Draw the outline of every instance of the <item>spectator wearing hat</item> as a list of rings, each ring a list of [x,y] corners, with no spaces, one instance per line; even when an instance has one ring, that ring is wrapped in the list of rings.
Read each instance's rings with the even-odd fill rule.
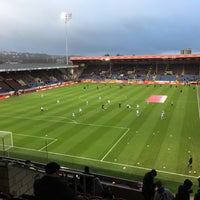
[[[60,165],[54,162],[49,162],[45,167],[45,169],[46,175],[45,175],[41,178],[35,181],[33,186],[36,199],[37,200],[74,200],[76,199],[75,196],[74,192],[68,187],[66,182],[63,182],[58,174],[58,173],[60,169]]]
[[[154,196],[155,191],[155,187],[154,178],[157,174],[156,170],[154,169],[150,170],[152,171],[147,172],[144,176],[143,181],[142,192],[145,200],[152,200]]]

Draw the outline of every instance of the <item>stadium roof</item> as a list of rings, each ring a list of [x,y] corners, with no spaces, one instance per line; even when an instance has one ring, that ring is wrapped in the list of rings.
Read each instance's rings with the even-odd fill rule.
[[[0,72],[4,72],[19,71],[41,70],[58,69],[69,68],[73,68],[76,66],[68,66],[61,64],[49,64],[41,63],[43,64],[35,63],[37,64],[32,64],[28,63],[30,64],[13,63],[9,63],[7,64],[0,64]]]
[[[74,57],[70,57],[70,60],[74,63],[78,63],[95,62],[108,61],[112,61],[118,63],[125,62],[130,63],[134,63],[138,62],[139,63],[141,61],[149,63],[150,62],[154,63],[158,62],[171,61],[176,63],[177,62],[189,62],[187,63],[193,62],[200,63],[200,54],[170,54],[168,55],[149,55],[137,56],[133,55],[127,56],[94,56]]]

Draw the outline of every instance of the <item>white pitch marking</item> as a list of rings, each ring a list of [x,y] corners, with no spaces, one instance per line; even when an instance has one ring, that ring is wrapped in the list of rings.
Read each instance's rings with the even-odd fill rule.
[[[52,152],[47,152],[50,154],[57,155],[61,156],[74,158],[79,159],[91,161],[96,162],[101,162],[107,164],[121,166],[123,167],[124,166],[131,168],[139,169],[147,171],[151,170],[151,168],[147,168],[138,166],[130,165],[119,163],[112,162],[108,161],[103,161],[95,159],[83,157],[70,155],[58,153]],[[195,178],[195,179],[198,177],[186,174],[182,174],[171,172],[159,170],[156,170],[156,171],[164,174],[168,174],[177,176],[191,178]],[[14,148],[22,149],[31,151],[35,151],[38,152],[38,150],[26,148],[13,146],[15,147]],[[42,151],[40,152],[44,152],[46,151]]]
[[[101,160],[102,162],[107,156],[115,147],[123,138],[128,132],[130,129],[129,127],[125,132],[117,141],[108,151],[103,157]]]
[[[49,146],[58,140],[56,139],[54,139],[54,140],[46,145],[40,149],[38,150],[41,151],[44,149],[47,149],[45,148]]]
[[[35,138],[44,139],[55,140],[55,138],[51,138],[47,137],[49,138],[45,137],[42,137],[29,135],[23,134],[16,134],[16,133],[13,135],[17,135],[26,137],[30,137]]]

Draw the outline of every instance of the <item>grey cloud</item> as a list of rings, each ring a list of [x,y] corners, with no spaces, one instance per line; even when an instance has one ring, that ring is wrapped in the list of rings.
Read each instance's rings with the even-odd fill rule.
[[[133,0],[119,0],[116,4],[116,0],[86,0],[83,2],[82,0],[70,1],[62,0],[58,1],[54,0],[28,0],[0,0],[0,24],[1,28],[0,37],[1,50],[27,51],[48,53],[53,54],[65,54],[65,25],[59,16],[62,11],[72,12],[72,18],[67,25],[69,53],[75,55],[102,55],[106,53],[115,54],[119,53],[124,55],[131,54],[158,54],[164,52],[176,51],[189,47],[195,50],[200,47],[198,20],[200,16],[198,9],[200,5],[200,1],[192,0],[188,1],[176,0],[163,1],[157,0],[143,0],[139,1]]]

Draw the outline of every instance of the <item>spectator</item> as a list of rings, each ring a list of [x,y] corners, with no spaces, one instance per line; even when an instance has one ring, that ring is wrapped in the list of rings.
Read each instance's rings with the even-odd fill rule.
[[[110,199],[110,200],[115,198],[111,190],[111,187],[107,185],[104,185],[103,194],[102,192],[102,197],[106,199]]]
[[[150,170],[152,171],[147,172],[144,176],[143,181],[142,192],[145,200],[152,200],[154,196],[155,190],[154,178],[157,174],[157,173],[155,169]]]
[[[80,181],[81,187],[82,192],[89,194],[95,195],[98,196],[102,196],[103,191],[103,187],[98,177],[96,177],[92,174],[91,174],[88,166],[85,166],[84,171],[84,173],[85,175],[81,177]]]
[[[173,194],[171,193],[169,189],[165,188],[162,186],[162,182],[161,181],[157,181],[156,183],[157,191],[155,192],[154,199],[152,200],[173,200],[175,199]]]
[[[197,191],[194,196],[194,200],[200,200],[200,176],[198,179],[198,183],[199,189]]]
[[[192,189],[191,188],[193,184],[192,181],[188,180],[190,179],[185,179],[184,183],[182,184],[184,185],[180,185],[178,189],[178,193],[176,195],[176,200],[190,200],[190,193],[192,193]]]
[[[35,180],[34,185],[34,192],[36,199],[37,200],[69,200],[76,200],[74,192],[68,187],[66,182],[63,182],[58,174],[60,167],[61,166],[54,162],[49,162],[45,167],[45,169],[46,175],[45,175],[41,178],[37,180]]]

